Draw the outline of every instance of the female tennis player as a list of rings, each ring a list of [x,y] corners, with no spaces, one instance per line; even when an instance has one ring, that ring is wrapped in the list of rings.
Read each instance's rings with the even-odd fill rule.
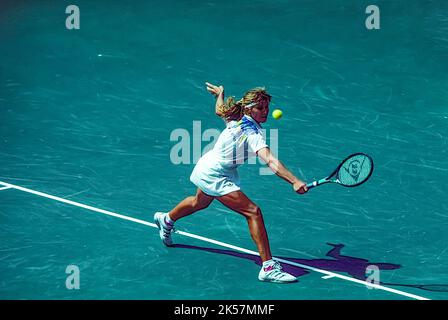
[[[202,156],[196,165],[191,175],[190,179],[198,188],[195,196],[187,197],[168,213],[156,212],[153,218],[159,229],[160,238],[166,246],[172,246],[171,234],[175,221],[202,209],[207,208],[215,198],[229,208],[245,217],[248,223],[250,233],[256,245],[263,264],[258,277],[260,281],[280,283],[286,283],[298,281],[295,277],[283,271],[281,265],[272,259],[269,242],[262,214],[261,209],[240,190],[240,182],[237,167],[245,162],[249,156],[257,155],[272,169],[275,174],[292,185],[294,191],[300,194],[307,192],[306,184],[291,173],[271,152],[262,134],[260,124],[266,122],[269,112],[269,104],[272,97],[262,88],[254,88],[245,93],[242,99],[236,102],[231,96],[224,103],[224,87],[211,84],[206,82],[207,89],[216,99],[215,111],[217,115],[225,120],[226,127],[220,135],[213,149]]]

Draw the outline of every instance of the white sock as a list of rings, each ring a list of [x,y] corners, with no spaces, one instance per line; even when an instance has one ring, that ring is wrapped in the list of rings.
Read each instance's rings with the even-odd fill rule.
[[[271,259],[263,262],[263,267],[267,267],[275,262],[273,261],[275,260]]]
[[[170,218],[168,212],[165,216],[165,223],[169,225],[167,226],[172,226],[174,225],[174,221],[170,220],[172,219]]]

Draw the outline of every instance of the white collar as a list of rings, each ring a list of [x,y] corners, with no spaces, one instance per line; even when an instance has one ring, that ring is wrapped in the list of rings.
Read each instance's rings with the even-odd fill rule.
[[[243,115],[249,120],[253,123],[254,123],[257,128],[261,130],[262,128],[260,124],[256,122],[253,118],[248,115]]]

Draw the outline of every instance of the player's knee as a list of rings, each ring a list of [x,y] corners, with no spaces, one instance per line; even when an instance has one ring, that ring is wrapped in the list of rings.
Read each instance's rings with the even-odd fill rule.
[[[256,205],[253,205],[248,208],[247,213],[250,218],[260,218],[262,217],[262,213],[260,208]]]
[[[208,202],[200,201],[196,196],[193,201],[193,205],[194,209],[199,210],[201,210],[206,208],[211,204]]]

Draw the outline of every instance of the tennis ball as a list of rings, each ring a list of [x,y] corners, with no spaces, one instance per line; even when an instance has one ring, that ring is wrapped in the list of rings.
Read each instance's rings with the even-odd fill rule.
[[[273,118],[275,119],[279,119],[281,118],[283,113],[282,112],[281,110],[277,109],[275,109],[272,113]]]

